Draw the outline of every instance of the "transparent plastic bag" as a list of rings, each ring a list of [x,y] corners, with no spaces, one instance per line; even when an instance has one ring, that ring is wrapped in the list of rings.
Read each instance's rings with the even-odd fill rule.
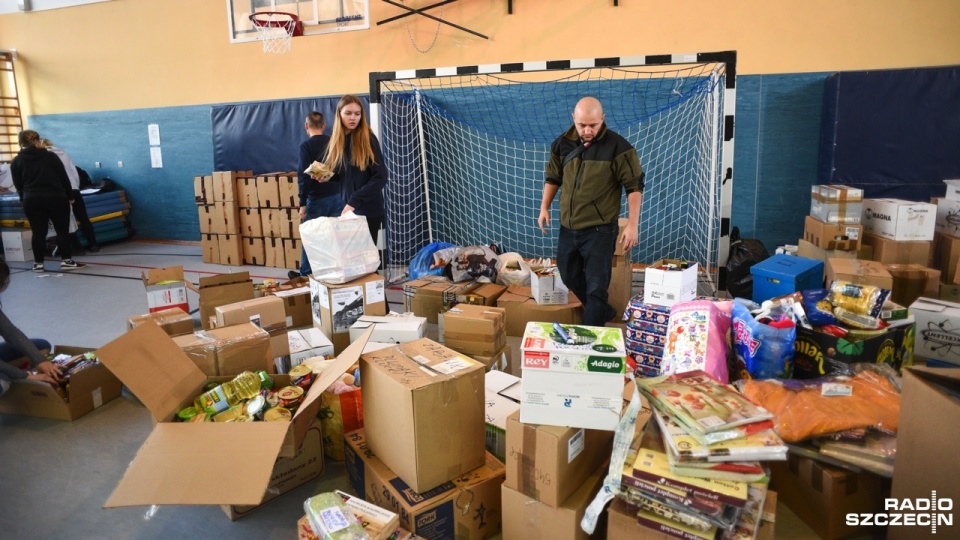
[[[497,282],[508,287],[512,285],[525,286],[530,286],[530,266],[522,257],[519,253],[513,252],[503,253],[499,258]]]
[[[301,239],[313,272],[313,277],[320,281],[333,284],[345,283],[376,271],[380,264],[379,253],[372,239],[366,219],[352,214],[347,214],[337,217],[323,217],[300,223]]]

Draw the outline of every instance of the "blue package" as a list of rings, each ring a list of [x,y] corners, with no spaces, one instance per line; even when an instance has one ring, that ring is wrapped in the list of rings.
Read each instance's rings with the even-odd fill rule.
[[[738,360],[739,378],[767,379],[774,378],[789,378],[792,373],[796,327],[779,329],[756,321],[747,308],[739,303],[734,302],[732,314],[732,324],[735,350]]]

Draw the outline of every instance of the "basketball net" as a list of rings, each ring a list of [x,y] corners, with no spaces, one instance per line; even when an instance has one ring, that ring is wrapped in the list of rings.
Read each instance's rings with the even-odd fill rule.
[[[296,17],[291,14],[281,13],[266,13],[262,12],[253,14],[250,18],[261,42],[263,52],[283,54],[290,52],[292,38],[298,21]]]

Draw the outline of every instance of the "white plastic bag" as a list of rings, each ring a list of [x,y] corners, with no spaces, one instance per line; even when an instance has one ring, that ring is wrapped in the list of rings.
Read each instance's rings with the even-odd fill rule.
[[[366,218],[352,214],[348,214],[338,217],[323,217],[300,223],[300,233],[304,248],[311,266],[313,278],[333,285],[345,283],[376,271],[380,264],[378,251],[371,237]]]
[[[510,252],[500,255],[498,266],[498,277],[497,282],[508,287],[513,285],[530,287],[530,266],[522,257],[518,252]]]

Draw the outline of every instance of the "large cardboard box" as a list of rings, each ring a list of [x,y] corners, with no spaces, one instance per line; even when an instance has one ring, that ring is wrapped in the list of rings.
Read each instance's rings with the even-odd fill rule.
[[[243,263],[243,248],[240,236],[235,233],[230,234],[218,235],[219,264],[233,266],[241,266]]]
[[[334,346],[326,336],[317,328],[310,328],[298,330],[290,330],[287,335],[290,360],[290,368],[300,364],[306,359],[319,356],[324,357],[330,357],[334,356]]]
[[[823,288],[824,261],[782,254],[777,254],[753,265],[750,269],[753,279],[753,301],[759,303],[772,298],[803,290]]]
[[[269,334],[249,321],[245,323],[174,337],[174,341],[193,362],[201,372],[208,376],[219,376],[236,375],[244,371],[270,370],[272,356]]]
[[[417,492],[386,465],[368,444],[364,429],[346,433],[345,464],[352,489],[363,499],[399,514],[400,526],[427,540],[479,540],[494,537],[501,532],[501,486],[505,473],[504,466],[493,455],[485,453],[481,465],[426,492]]]
[[[893,290],[893,278],[882,263],[874,261],[828,258],[824,263],[825,284],[828,288],[834,281],[839,280],[864,285],[873,285],[882,289]],[[819,287],[807,287],[811,288],[821,288]]]
[[[266,490],[260,503],[256,505],[220,505],[223,512],[233,521],[242,518],[272,500],[302,485],[323,475],[324,471],[324,464],[321,426],[319,420],[315,420],[306,432],[301,446],[294,457],[277,459]]]
[[[903,321],[903,325],[889,327],[886,332],[868,337],[854,337],[842,338],[823,332],[798,326],[795,342],[793,377],[799,379],[813,378],[832,373],[831,361],[849,364],[862,362],[885,363],[899,370],[912,364],[914,355],[912,345],[916,328],[911,317]]]
[[[482,363],[486,366],[487,371],[496,370],[508,373],[513,373],[514,369],[512,361],[512,348],[510,344],[505,344],[503,347],[492,355],[487,356],[473,355],[472,358]]]
[[[506,432],[506,473],[505,486],[554,508],[558,507],[572,495],[601,464],[610,458],[612,447],[613,432],[608,431],[561,427],[522,423],[517,412],[508,416]]]
[[[196,176],[194,179],[195,203],[199,205],[204,205],[213,204],[214,197],[213,194],[213,176]]]
[[[520,417],[522,422],[615,431],[619,422],[622,405],[623,379],[627,364],[624,338],[620,328],[567,325],[562,327],[572,342],[565,342],[551,323],[529,322],[521,342],[523,383]]]
[[[285,239],[293,239],[300,240],[301,238],[299,229],[301,221],[298,209],[294,208],[281,208],[281,237]],[[297,242],[298,249],[302,246]],[[296,258],[300,259],[300,253]]]
[[[350,328],[362,315],[386,316],[385,279],[377,274],[371,274],[343,284],[329,284],[315,280],[311,275],[310,284],[313,325],[321,329],[332,342],[337,353],[345,349],[350,342]]]
[[[797,255],[806,258],[824,261],[828,258],[847,258],[854,259],[858,258],[859,251],[846,251],[834,249],[830,250],[824,250],[809,242],[801,238],[798,241],[798,246]]]
[[[247,323],[252,323],[266,331],[270,332],[287,327],[287,320],[283,300],[273,295],[264,296],[215,307],[213,327],[220,328]]]
[[[504,485],[502,487],[503,531],[504,537],[528,540],[585,540],[591,537],[579,526],[588,505],[599,491],[606,473],[606,468],[601,467],[588,477],[577,490],[558,507],[552,507]]]
[[[223,382],[231,377],[209,379],[156,324],[148,321],[96,351],[101,360],[148,409],[154,421],[153,429],[104,506],[108,508],[149,505],[256,505],[261,503],[273,476],[278,457],[295,457],[318,413],[322,391],[356,362],[366,342],[366,336],[351,346],[316,378],[290,422],[179,423],[174,421],[179,410],[192,403],[209,381]],[[289,376],[273,375],[275,386],[289,385]],[[215,456],[210,459],[192,459],[206,448]],[[225,447],[243,451],[222,451]]]
[[[101,363],[76,372],[71,375],[68,387],[67,401],[66,402],[50,384],[29,380],[14,380],[0,400],[0,413],[22,415],[72,421],[82,416],[118,397],[121,393],[121,382]],[[54,345],[51,352],[56,355],[63,354],[74,356],[90,351],[92,349],[70,346]]]
[[[128,319],[127,324],[127,330],[135,328],[147,320],[151,320],[158,324],[169,336],[177,336],[192,333],[194,328],[194,321],[192,316],[179,307],[175,307],[146,314],[135,316]]]
[[[937,208],[934,204],[893,199],[864,199],[862,223],[864,227],[864,232],[899,241],[925,241],[932,240],[935,228]]]
[[[257,191],[260,208],[277,208],[280,206],[279,185],[276,174],[269,174],[271,175],[257,176]]]
[[[917,264],[888,264],[884,266],[891,275],[893,280],[893,287],[889,298],[894,302],[907,307],[921,296],[936,297],[939,292],[940,271]]]
[[[530,269],[531,294],[532,298],[539,304],[544,305],[567,304],[569,299],[569,291],[562,281],[558,269]]]
[[[886,264],[913,264],[928,265],[931,258],[932,246],[932,241],[898,241],[871,234],[864,233],[862,240],[863,244],[871,246],[873,251],[871,259]]]
[[[923,297],[918,299],[910,305],[910,313],[916,320],[917,330],[915,338],[914,355],[920,358],[932,359],[960,365],[960,304],[933,298]]]
[[[960,370],[948,368],[934,368],[914,366],[904,370],[902,382],[901,415],[897,437],[897,458],[894,472],[891,497],[900,504],[910,501],[917,505],[930,502],[932,492],[940,503],[934,506],[933,518],[939,520],[949,517],[955,520],[957,511],[956,504],[960,499],[960,469],[956,465],[956,449],[960,447],[960,404],[956,397],[960,392]],[[929,525],[888,527],[888,537],[892,540],[956,537],[958,523],[947,526],[940,520],[935,535]]]
[[[211,329],[211,316],[215,316],[216,307],[234,303],[254,298],[254,287],[248,271],[234,273],[222,274],[199,278],[199,285],[198,290],[200,297],[199,315],[201,324],[204,329]]]
[[[829,250],[836,250],[855,251],[859,249],[862,232],[862,226],[858,224],[829,224],[808,215],[805,220],[804,239],[822,249]]]
[[[219,234],[201,234],[201,240],[202,262],[212,264],[220,264],[219,247]]]
[[[239,231],[242,236],[251,237],[263,237],[263,229],[261,212],[259,208],[242,208],[239,212]]]
[[[564,305],[539,305],[531,298],[530,287],[510,286],[506,292],[498,298],[497,306],[505,309],[506,319],[506,335],[511,336],[522,336],[528,322],[534,321],[553,322],[558,322],[562,324],[580,324],[583,311],[582,305],[572,292],[570,296],[570,302]]]
[[[767,462],[771,469],[771,488],[777,492],[779,501],[789,508],[824,540],[831,540],[854,535],[867,535],[873,532],[872,528],[847,525],[846,518],[848,514],[877,513],[883,510],[880,477],[869,473],[857,473],[837,468],[803,457],[790,454],[787,461]]]
[[[506,345],[505,327],[506,323],[506,314],[504,308],[459,304],[442,315],[442,322],[441,341],[448,347],[472,357],[478,356],[490,357]]]
[[[241,209],[258,209],[259,205],[257,193],[257,182],[255,177],[243,177],[237,179],[236,183],[237,189],[237,201],[238,205]],[[259,216],[259,212],[256,214]]]
[[[364,399],[364,424],[371,449],[401,478],[416,491],[425,492],[481,465],[484,459],[484,365],[428,339],[422,339],[365,354],[361,356],[360,370]]]
[[[285,215],[280,209],[272,208],[261,208],[261,223],[264,237],[275,238],[279,239],[282,234]]]
[[[389,343],[404,343],[420,339],[425,336],[426,324],[426,318],[416,316],[411,313],[401,314],[392,313],[384,316],[363,315],[351,326],[349,332],[352,340],[357,336],[362,334],[369,328],[373,328],[373,333],[370,338],[372,342]]]
[[[301,265],[302,249],[302,245],[300,240],[295,238],[288,238],[282,238],[282,243],[284,254],[285,267],[291,269],[299,270]]]
[[[811,201],[810,214],[816,219],[823,222],[833,224],[859,224],[861,220],[863,197],[863,190],[844,185],[812,185],[811,190]]]
[[[277,177],[279,186],[279,202],[281,207],[298,209],[300,205],[299,196],[299,189],[298,178],[296,174],[289,174],[285,175],[281,175]]]
[[[617,256],[615,255],[613,259],[613,265],[610,284],[608,288],[608,303],[617,310],[618,314],[622,313],[628,304],[630,299],[633,295],[633,269],[631,260],[627,256],[621,255]]]
[[[457,302],[457,296],[473,289],[473,282],[453,283],[445,278],[437,276],[426,276],[403,283],[404,299],[404,310],[426,318],[428,322],[435,324],[438,322],[438,315]]]
[[[216,217],[215,205],[212,204],[208,205],[198,205],[199,232],[202,234],[215,234],[219,232],[218,229],[223,227],[218,227],[219,221]]]
[[[465,304],[491,306],[496,306],[498,298],[507,290],[506,286],[495,283],[477,283],[475,288],[458,293],[456,297],[457,303]]]
[[[155,312],[174,307],[178,307],[184,311],[189,312],[187,289],[182,265],[163,268],[154,268],[140,274],[146,290],[149,312]]]
[[[682,301],[691,300],[696,296],[697,288],[698,264],[671,259],[663,259],[652,264],[644,269],[644,302],[657,305],[670,306]],[[676,267],[668,270],[668,265],[673,265]],[[683,268],[684,264],[688,264],[687,268]]]
[[[280,284],[273,290],[267,293],[283,299],[285,313],[287,320],[286,326],[291,328],[311,325],[313,320],[310,299],[309,277],[298,277]]]
[[[218,202],[214,204],[214,211],[215,215],[214,219],[216,223],[214,226],[217,234],[237,234],[240,232],[239,217],[239,209],[236,202]]]
[[[213,194],[213,202],[236,201],[237,197],[237,188],[236,183],[238,178],[251,176],[251,171],[217,171],[212,174]]]
[[[265,261],[265,254],[264,239],[259,237],[242,237],[242,256],[243,264],[248,265],[264,265]]]
[[[32,247],[32,232],[29,230],[5,230],[1,234],[4,252],[4,256],[7,261],[33,261],[34,257]]]
[[[949,284],[941,283],[939,287],[939,293],[937,297],[942,300],[945,300],[956,303],[960,303],[960,285]]]
[[[935,229],[938,233],[956,236],[960,236],[960,200],[944,198],[935,198],[934,201],[936,205],[936,222]]]
[[[937,233],[934,242],[934,267],[941,269],[941,281],[945,283],[960,284],[960,237]]]

